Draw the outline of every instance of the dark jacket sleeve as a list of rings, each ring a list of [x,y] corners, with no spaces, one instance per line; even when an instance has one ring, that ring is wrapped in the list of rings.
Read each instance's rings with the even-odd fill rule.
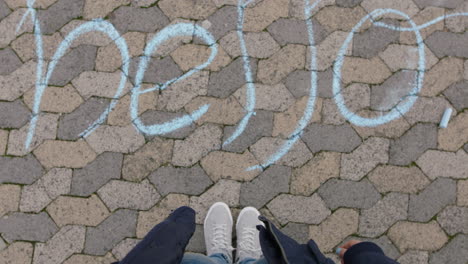
[[[185,248],[189,241],[195,230],[195,211],[191,208],[184,206],[177,209],[167,218],[162,222],[158,224],[145,236],[143,240],[136,245],[126,256],[122,261],[114,263],[117,264],[176,264],[181,262],[184,254]]]
[[[346,251],[344,255],[344,263],[347,264],[399,264],[395,261],[386,256],[381,248],[377,245],[371,242],[362,242],[353,246]]]

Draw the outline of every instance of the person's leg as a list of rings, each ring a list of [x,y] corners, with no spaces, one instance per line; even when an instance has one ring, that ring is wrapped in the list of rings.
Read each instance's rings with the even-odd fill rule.
[[[217,264],[229,264],[233,263],[232,250],[232,233],[233,219],[229,207],[224,203],[218,202],[211,206],[204,221],[204,232],[207,255]]]
[[[191,253],[186,253],[183,258],[181,264],[230,264],[229,259],[226,255],[219,253],[214,254],[210,256],[209,257],[201,254]]]
[[[258,259],[248,258],[246,258],[241,261],[237,262],[237,264],[267,264],[269,263],[265,260],[267,259],[262,258]]]
[[[226,264],[230,263],[228,257],[220,253],[216,254],[213,254],[213,255],[209,257],[201,254],[191,253],[186,253],[183,258],[181,264]],[[240,264],[268,264],[266,260],[262,258],[258,260],[249,258],[247,258],[237,263]]]
[[[259,237],[259,232],[255,226],[264,224],[257,218],[261,215],[256,208],[250,207],[245,207],[240,213],[238,217],[236,225],[237,239],[237,247],[236,262],[242,264],[250,264],[257,263],[261,264],[267,261],[261,260],[263,256],[260,244]]]

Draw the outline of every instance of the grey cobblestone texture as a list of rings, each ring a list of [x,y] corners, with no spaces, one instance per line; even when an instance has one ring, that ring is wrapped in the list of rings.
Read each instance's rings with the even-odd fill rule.
[[[447,56],[452,56],[466,58],[468,57],[468,51],[461,48],[460,44],[468,40],[468,33],[462,34],[457,34],[446,32],[436,32],[429,36],[427,40],[427,45],[433,50],[435,55],[440,58]]]
[[[38,18],[41,23],[41,29],[44,34],[52,34],[61,28],[71,20],[77,18],[81,16],[85,0],[58,0],[51,6],[48,9],[39,11],[38,14]]]
[[[261,208],[273,198],[281,193],[287,193],[289,190],[289,185],[291,174],[291,168],[284,166],[272,166],[259,175],[253,181],[245,183],[241,186],[241,198],[240,203],[244,206],[252,206],[256,208]]]
[[[304,0],[255,0],[244,9],[243,37],[252,75],[246,76],[244,53],[239,37],[237,0],[37,0],[34,5],[43,37],[44,74],[61,41],[77,27],[97,18],[112,24],[126,42],[129,50],[129,74],[120,98],[114,98],[123,69],[119,50],[113,40],[101,32],[88,32],[73,41],[59,61],[41,98],[36,128],[28,149],[25,145],[33,115],[36,93],[38,55],[33,24],[28,16],[17,32],[17,27],[27,10],[27,0],[0,0],[0,263],[68,264],[111,263],[118,260],[158,222],[179,206],[188,205],[197,211],[195,233],[186,250],[201,253],[206,252],[202,223],[209,207],[218,200],[227,203],[235,219],[244,206],[255,206],[284,232],[302,243],[313,238],[325,253],[337,260],[334,248],[352,238],[378,243],[388,255],[403,264],[462,264],[467,255],[468,184],[468,80],[467,17],[451,17],[421,29],[425,58],[423,86],[417,96],[411,93],[417,80],[419,49],[414,32],[401,32],[371,24],[379,21],[402,27],[412,27],[404,17],[388,13],[364,22],[345,49],[341,77],[334,80],[337,54],[356,23],[375,9],[388,8],[403,11],[419,26],[441,16],[468,11],[467,0],[322,0],[311,12],[318,65],[311,65],[312,54],[304,14]],[[138,94],[139,110],[133,108],[132,91],[141,57],[149,42],[167,26],[186,22],[202,27],[213,36],[219,50],[211,64],[186,79],[172,83],[167,88]],[[211,48],[205,41],[189,32],[188,36],[174,36],[161,41],[151,56],[142,81],[142,90],[173,81],[208,59]],[[251,99],[247,89],[249,80],[255,84],[255,106],[243,132],[230,143],[225,143],[241,125]],[[303,118],[309,105],[313,71],[318,75],[314,112],[307,124]],[[184,116],[190,124],[165,134],[152,133],[158,128]],[[112,99],[118,99],[116,106],[97,128],[84,138],[79,136],[107,110]],[[344,103],[352,112],[348,121],[334,99],[340,98],[333,89],[334,81],[341,85]],[[376,126],[363,118],[380,119],[391,110],[397,111],[396,119]],[[453,112],[447,128],[438,127],[443,113],[449,106]],[[275,154],[290,138],[298,140],[280,158]],[[408,111],[401,107],[403,99],[418,99]],[[197,119],[193,112],[205,105],[210,105],[206,113]],[[305,128],[302,132],[292,135],[299,123]],[[130,114],[134,109],[141,123]],[[137,127],[142,124],[148,129],[144,132]]]
[[[430,185],[423,191],[416,195],[411,195],[410,199],[409,208],[409,212],[408,216],[409,220],[424,222],[429,221],[435,214],[441,210],[446,206],[455,203],[456,197],[456,189],[455,182],[450,179],[439,178]]]
[[[393,30],[381,27],[372,27],[366,31],[358,34],[355,38],[353,42],[353,55],[365,58],[371,58],[375,56],[380,52],[384,50],[389,44],[398,42],[399,37],[399,33]],[[383,22],[397,26],[399,25],[395,21],[389,20],[384,19]]]
[[[85,244],[83,252],[92,255],[103,255],[110,250],[126,237],[131,237],[135,236],[135,232],[137,217],[137,213],[134,211],[123,209],[113,214],[96,227],[91,227],[87,228],[86,235],[87,238]],[[108,231],[112,229],[112,233]]]
[[[59,139],[68,140],[74,140],[78,139],[80,134],[84,132],[90,126],[96,121],[105,110],[109,106],[110,100],[103,98],[92,97],[81,105],[71,113],[62,116],[59,121],[57,135]]]
[[[431,148],[435,148],[437,145],[437,128],[435,125],[425,124],[417,124],[409,130],[402,136],[398,139],[392,141],[390,145],[389,158],[389,163],[395,165],[408,165],[412,162],[416,161],[425,151]]]
[[[367,209],[373,206],[381,197],[373,185],[366,180],[365,179],[359,182],[345,180],[331,179],[324,184],[319,188],[318,192],[325,202],[332,210],[341,207],[346,207]]]
[[[198,195],[202,193],[213,183],[202,168],[198,165],[188,168],[161,167],[152,173],[149,177],[150,181],[154,184],[160,193],[164,196],[169,193],[181,193],[193,195]]]
[[[240,88],[245,84],[245,80],[243,64],[244,63],[242,58],[238,58],[222,69],[218,72],[213,72],[210,76],[207,95],[210,96],[222,98],[226,98]],[[250,60],[252,71],[253,76],[256,76],[256,72],[257,66],[256,60]]]
[[[48,84],[58,86],[64,86],[78,76],[83,72],[93,70],[95,66],[95,60],[97,52],[97,47],[90,45],[81,45],[73,49],[63,56],[57,64],[56,69],[53,73]]]
[[[26,107],[20,100],[17,100],[13,102],[0,102],[0,128],[19,128],[23,126],[27,122],[30,115],[29,111]]]
[[[148,33],[155,32],[162,28],[169,23],[169,20],[160,9],[156,6],[149,8],[142,8],[126,6],[123,6],[114,11],[110,16],[110,21],[117,29],[122,34],[123,34],[129,31],[133,31],[148,32]]]
[[[307,127],[302,137],[303,141],[307,144],[311,151],[315,153],[323,150],[332,151],[343,152],[347,153],[352,151],[361,144],[362,139],[361,139],[350,125],[346,124],[341,125],[337,126],[333,125],[313,124]]]
[[[224,150],[232,152],[242,152],[259,140],[262,137],[267,136],[271,136],[272,131],[273,127],[273,113],[268,111],[256,111],[256,115],[251,118],[244,132],[244,136],[236,139],[231,143],[222,147]],[[229,138],[236,129],[236,127],[232,126],[226,126],[224,129],[224,133],[223,142]]]
[[[429,262],[430,264],[443,263],[451,263],[462,264],[464,260],[464,256],[468,253],[468,236],[465,234],[458,235],[452,240],[444,247],[440,250],[431,255]]]
[[[11,48],[6,48],[8,49],[1,50],[0,53],[0,75],[7,75],[13,72],[22,65],[21,61]]]
[[[5,2],[6,1],[2,0],[0,2],[0,19],[2,19],[9,15],[11,12],[11,11],[8,6]]]
[[[83,196],[87,196],[95,192],[107,182],[112,179],[120,179],[120,170],[122,162],[122,154],[118,153],[114,153],[106,152],[97,157],[95,160],[84,167],[80,169],[74,170],[73,175],[70,194],[75,195]]]
[[[46,213],[42,212],[37,214],[14,213],[10,215],[3,217],[0,221],[0,231],[3,235],[4,238],[8,241],[23,240],[44,242],[51,238],[53,234],[57,231],[57,227],[50,217]]]
[[[468,108],[468,81],[465,80],[454,84],[449,87],[444,93],[444,94],[449,100],[455,108],[459,111],[463,109]]]
[[[2,176],[0,179],[0,183],[10,182],[14,183],[25,184],[31,184],[37,179],[41,177],[43,172],[43,168],[39,162],[33,155],[30,154],[24,157],[0,157],[0,172]]]

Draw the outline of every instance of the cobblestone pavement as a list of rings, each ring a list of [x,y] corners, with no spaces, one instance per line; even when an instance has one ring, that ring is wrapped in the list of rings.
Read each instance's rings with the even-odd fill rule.
[[[242,134],[230,144],[222,144],[231,135],[247,112],[249,102],[242,53],[237,32],[238,11],[237,0],[38,0],[34,5],[43,36],[44,58],[49,61],[66,35],[86,21],[101,17],[112,23],[128,44],[130,60],[129,78],[115,108],[98,128],[85,138],[79,137],[109,106],[119,84],[123,68],[118,48],[106,35],[96,32],[87,33],[73,42],[57,66],[42,97],[35,132],[28,149],[25,145],[35,98],[37,64],[35,36],[30,16],[16,32],[17,26],[27,10],[27,0],[0,0],[0,263],[64,263],[68,264],[105,263],[120,259],[157,223],[179,206],[190,205],[197,210],[197,229],[188,249],[195,252],[204,252],[202,222],[208,208],[215,201],[226,201],[236,216],[243,206],[253,205],[290,235],[302,242],[312,238],[331,257],[336,246],[352,238],[374,241],[383,247],[386,254],[404,264],[465,264],[468,251],[468,17],[447,18],[420,30],[425,54],[424,85],[414,106],[393,121],[374,127],[362,127],[344,118],[335,102],[332,86],[333,64],[339,50],[356,23],[376,8],[392,8],[406,12],[418,26],[441,16],[468,11],[468,2],[463,0],[324,0],[312,10],[317,58],[316,69],[312,69],[303,0],[254,0],[245,7],[244,36],[256,89],[255,113]],[[417,81],[419,43],[414,32],[403,32],[376,26],[367,20],[356,32],[347,50],[340,80],[346,106],[363,117],[378,117],[393,109],[402,96],[407,95]],[[208,111],[188,126],[157,136],[140,133],[133,125],[129,109],[137,65],[147,43],[164,27],[181,22],[198,24],[209,31],[218,45],[217,55],[209,66],[164,90],[140,94],[138,113],[143,123],[148,125],[166,122],[210,104]],[[180,76],[207,60],[211,49],[199,37],[179,36],[167,41],[153,53],[142,87],[148,88]],[[318,70],[318,89],[314,113],[298,141],[279,161],[263,170],[245,170],[265,161],[278,150],[297,125],[308,104],[311,70]],[[389,25],[409,27],[409,23],[396,14],[384,14],[381,21]],[[438,124],[446,107],[454,109],[448,128],[439,128]]]

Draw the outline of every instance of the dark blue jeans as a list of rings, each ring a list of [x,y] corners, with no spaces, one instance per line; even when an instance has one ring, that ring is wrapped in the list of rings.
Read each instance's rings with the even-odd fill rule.
[[[212,256],[206,256],[201,254],[191,253],[186,253],[183,258],[181,264],[230,264],[232,263],[229,258],[225,255],[220,253],[211,255]],[[257,259],[245,259],[237,263],[240,264],[267,264],[266,260],[262,258],[262,259],[255,260]]]

